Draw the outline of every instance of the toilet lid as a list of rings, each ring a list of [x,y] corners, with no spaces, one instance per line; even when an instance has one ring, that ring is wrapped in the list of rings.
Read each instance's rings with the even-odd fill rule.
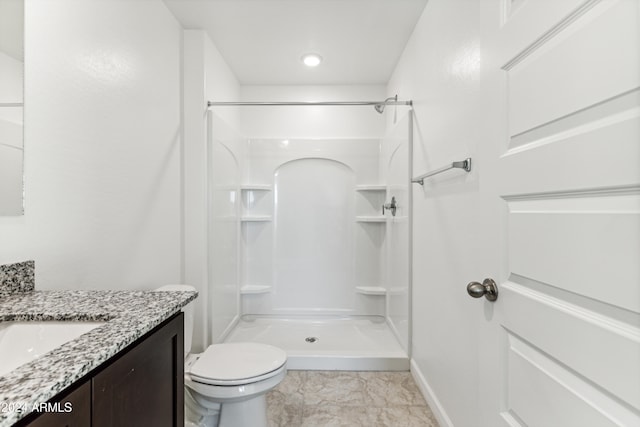
[[[235,382],[241,380],[246,380],[264,376],[269,373],[277,370],[285,364],[287,356],[283,350],[270,345],[254,343],[226,343],[209,346],[196,362],[191,366],[190,373],[194,380],[199,380],[210,384]]]

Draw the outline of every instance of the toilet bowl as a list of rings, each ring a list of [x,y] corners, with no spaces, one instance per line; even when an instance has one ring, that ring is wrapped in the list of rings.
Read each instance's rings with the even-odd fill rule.
[[[278,385],[285,378],[287,357],[284,351],[276,347],[264,344],[252,343],[227,343],[210,345],[202,354],[190,354],[193,326],[193,308],[190,304],[183,308],[185,316],[185,427],[267,427],[266,402],[266,393]],[[188,285],[169,285],[161,287],[156,291],[175,290],[196,290]]]

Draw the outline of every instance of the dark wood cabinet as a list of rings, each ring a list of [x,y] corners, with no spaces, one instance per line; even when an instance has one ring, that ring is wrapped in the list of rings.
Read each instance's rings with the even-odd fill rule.
[[[80,386],[73,386],[50,401],[50,403],[58,403],[58,407],[67,402],[71,403],[73,410],[69,412],[48,412],[30,415],[17,424],[32,427],[87,427],[125,427],[129,426],[184,427],[184,374],[183,313],[178,313],[122,351],[78,382]]]
[[[92,380],[92,427],[142,426],[171,427],[183,425],[184,368],[182,322],[182,316],[180,316],[113,361],[103,370],[95,375]]]
[[[85,427],[91,425],[91,381],[86,381],[70,391],[64,392],[53,402],[48,402],[51,408],[46,408],[51,412],[44,412],[27,425],[30,427]]]

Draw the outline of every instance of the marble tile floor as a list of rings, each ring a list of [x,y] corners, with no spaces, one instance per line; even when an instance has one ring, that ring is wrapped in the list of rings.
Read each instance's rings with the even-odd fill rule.
[[[409,372],[358,372],[336,371],[289,371],[282,383],[267,395],[267,409],[270,427],[353,427],[357,426],[376,427],[439,427],[436,420]]]

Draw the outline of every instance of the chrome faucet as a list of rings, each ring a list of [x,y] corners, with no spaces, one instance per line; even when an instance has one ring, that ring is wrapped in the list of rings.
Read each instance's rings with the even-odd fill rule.
[[[392,196],[391,201],[390,203],[383,204],[382,207],[382,213],[384,216],[385,212],[385,209],[390,210],[393,216],[395,216],[397,207],[396,200],[394,196]]]

